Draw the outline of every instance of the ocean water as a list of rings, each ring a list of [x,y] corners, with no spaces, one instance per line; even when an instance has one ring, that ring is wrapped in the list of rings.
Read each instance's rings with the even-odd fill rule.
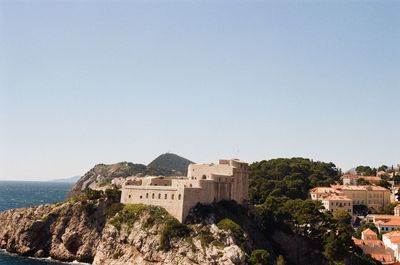
[[[24,182],[4,181],[0,181],[0,212],[8,209],[17,208],[28,207],[37,205],[57,202],[62,201],[66,198],[67,193],[73,184],[69,183],[45,182]],[[6,253],[0,249],[0,265],[52,265],[66,264],[49,260],[26,258],[11,254]]]

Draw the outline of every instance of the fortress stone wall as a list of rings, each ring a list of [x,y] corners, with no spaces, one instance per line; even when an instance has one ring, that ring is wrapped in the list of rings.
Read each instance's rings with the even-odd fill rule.
[[[220,160],[215,164],[191,164],[188,168],[188,175],[185,177],[175,177],[151,176],[140,178],[128,178],[122,188],[121,203],[140,203],[164,207],[168,212],[180,221],[184,221],[190,210],[194,206],[198,203],[208,204],[222,200],[233,200],[240,204],[245,204],[248,199],[248,175],[249,171],[247,163],[235,159],[231,160]]]

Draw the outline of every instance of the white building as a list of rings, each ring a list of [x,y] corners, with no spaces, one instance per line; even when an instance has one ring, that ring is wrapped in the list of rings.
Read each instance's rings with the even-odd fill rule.
[[[352,215],[353,211],[353,201],[345,196],[335,195],[328,195],[325,197],[320,197],[320,199],[322,203],[327,211],[334,212],[338,210],[344,210],[348,212]]]
[[[393,251],[393,254],[397,261],[399,261],[400,259],[400,252],[399,254],[400,248],[400,231],[391,231],[393,232],[389,232],[382,235],[382,240],[385,246]]]

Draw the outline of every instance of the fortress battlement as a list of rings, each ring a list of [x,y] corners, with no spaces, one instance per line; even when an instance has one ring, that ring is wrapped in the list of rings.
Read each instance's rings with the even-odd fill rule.
[[[207,204],[223,200],[233,200],[240,204],[245,204],[248,199],[248,164],[242,161],[235,159],[230,160],[220,160],[215,164],[189,164],[187,176],[166,177],[162,176],[152,176],[127,178],[122,188],[121,203],[140,203],[164,207],[169,213],[183,223],[190,209],[198,203]]]

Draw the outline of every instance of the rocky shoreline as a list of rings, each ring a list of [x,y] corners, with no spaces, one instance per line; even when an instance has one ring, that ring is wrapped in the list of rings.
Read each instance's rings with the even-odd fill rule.
[[[171,264],[245,264],[246,254],[235,242],[237,241],[231,232],[221,230],[214,224],[205,225],[203,224],[193,225],[190,237],[181,238],[175,237],[170,240],[170,250],[160,250],[160,236],[164,225],[162,219],[150,224],[148,220],[152,218],[151,213],[143,212],[131,225],[124,224],[118,229],[110,223],[110,211],[115,203],[106,199],[101,199],[96,201],[84,202],[67,202],[55,204],[43,205],[37,207],[8,210],[0,213],[0,247],[10,253],[39,258],[50,258],[58,261],[87,263],[95,265],[104,264],[116,265],[123,264]]]
[[[83,263],[76,261],[68,262],[64,262],[53,259],[50,257],[39,258],[37,257],[26,257],[24,258],[35,260],[40,260],[56,264],[68,264],[85,265],[91,265],[91,263]],[[0,254],[1,254],[13,257],[21,257],[19,254],[13,253],[8,252],[6,249],[0,249]]]

